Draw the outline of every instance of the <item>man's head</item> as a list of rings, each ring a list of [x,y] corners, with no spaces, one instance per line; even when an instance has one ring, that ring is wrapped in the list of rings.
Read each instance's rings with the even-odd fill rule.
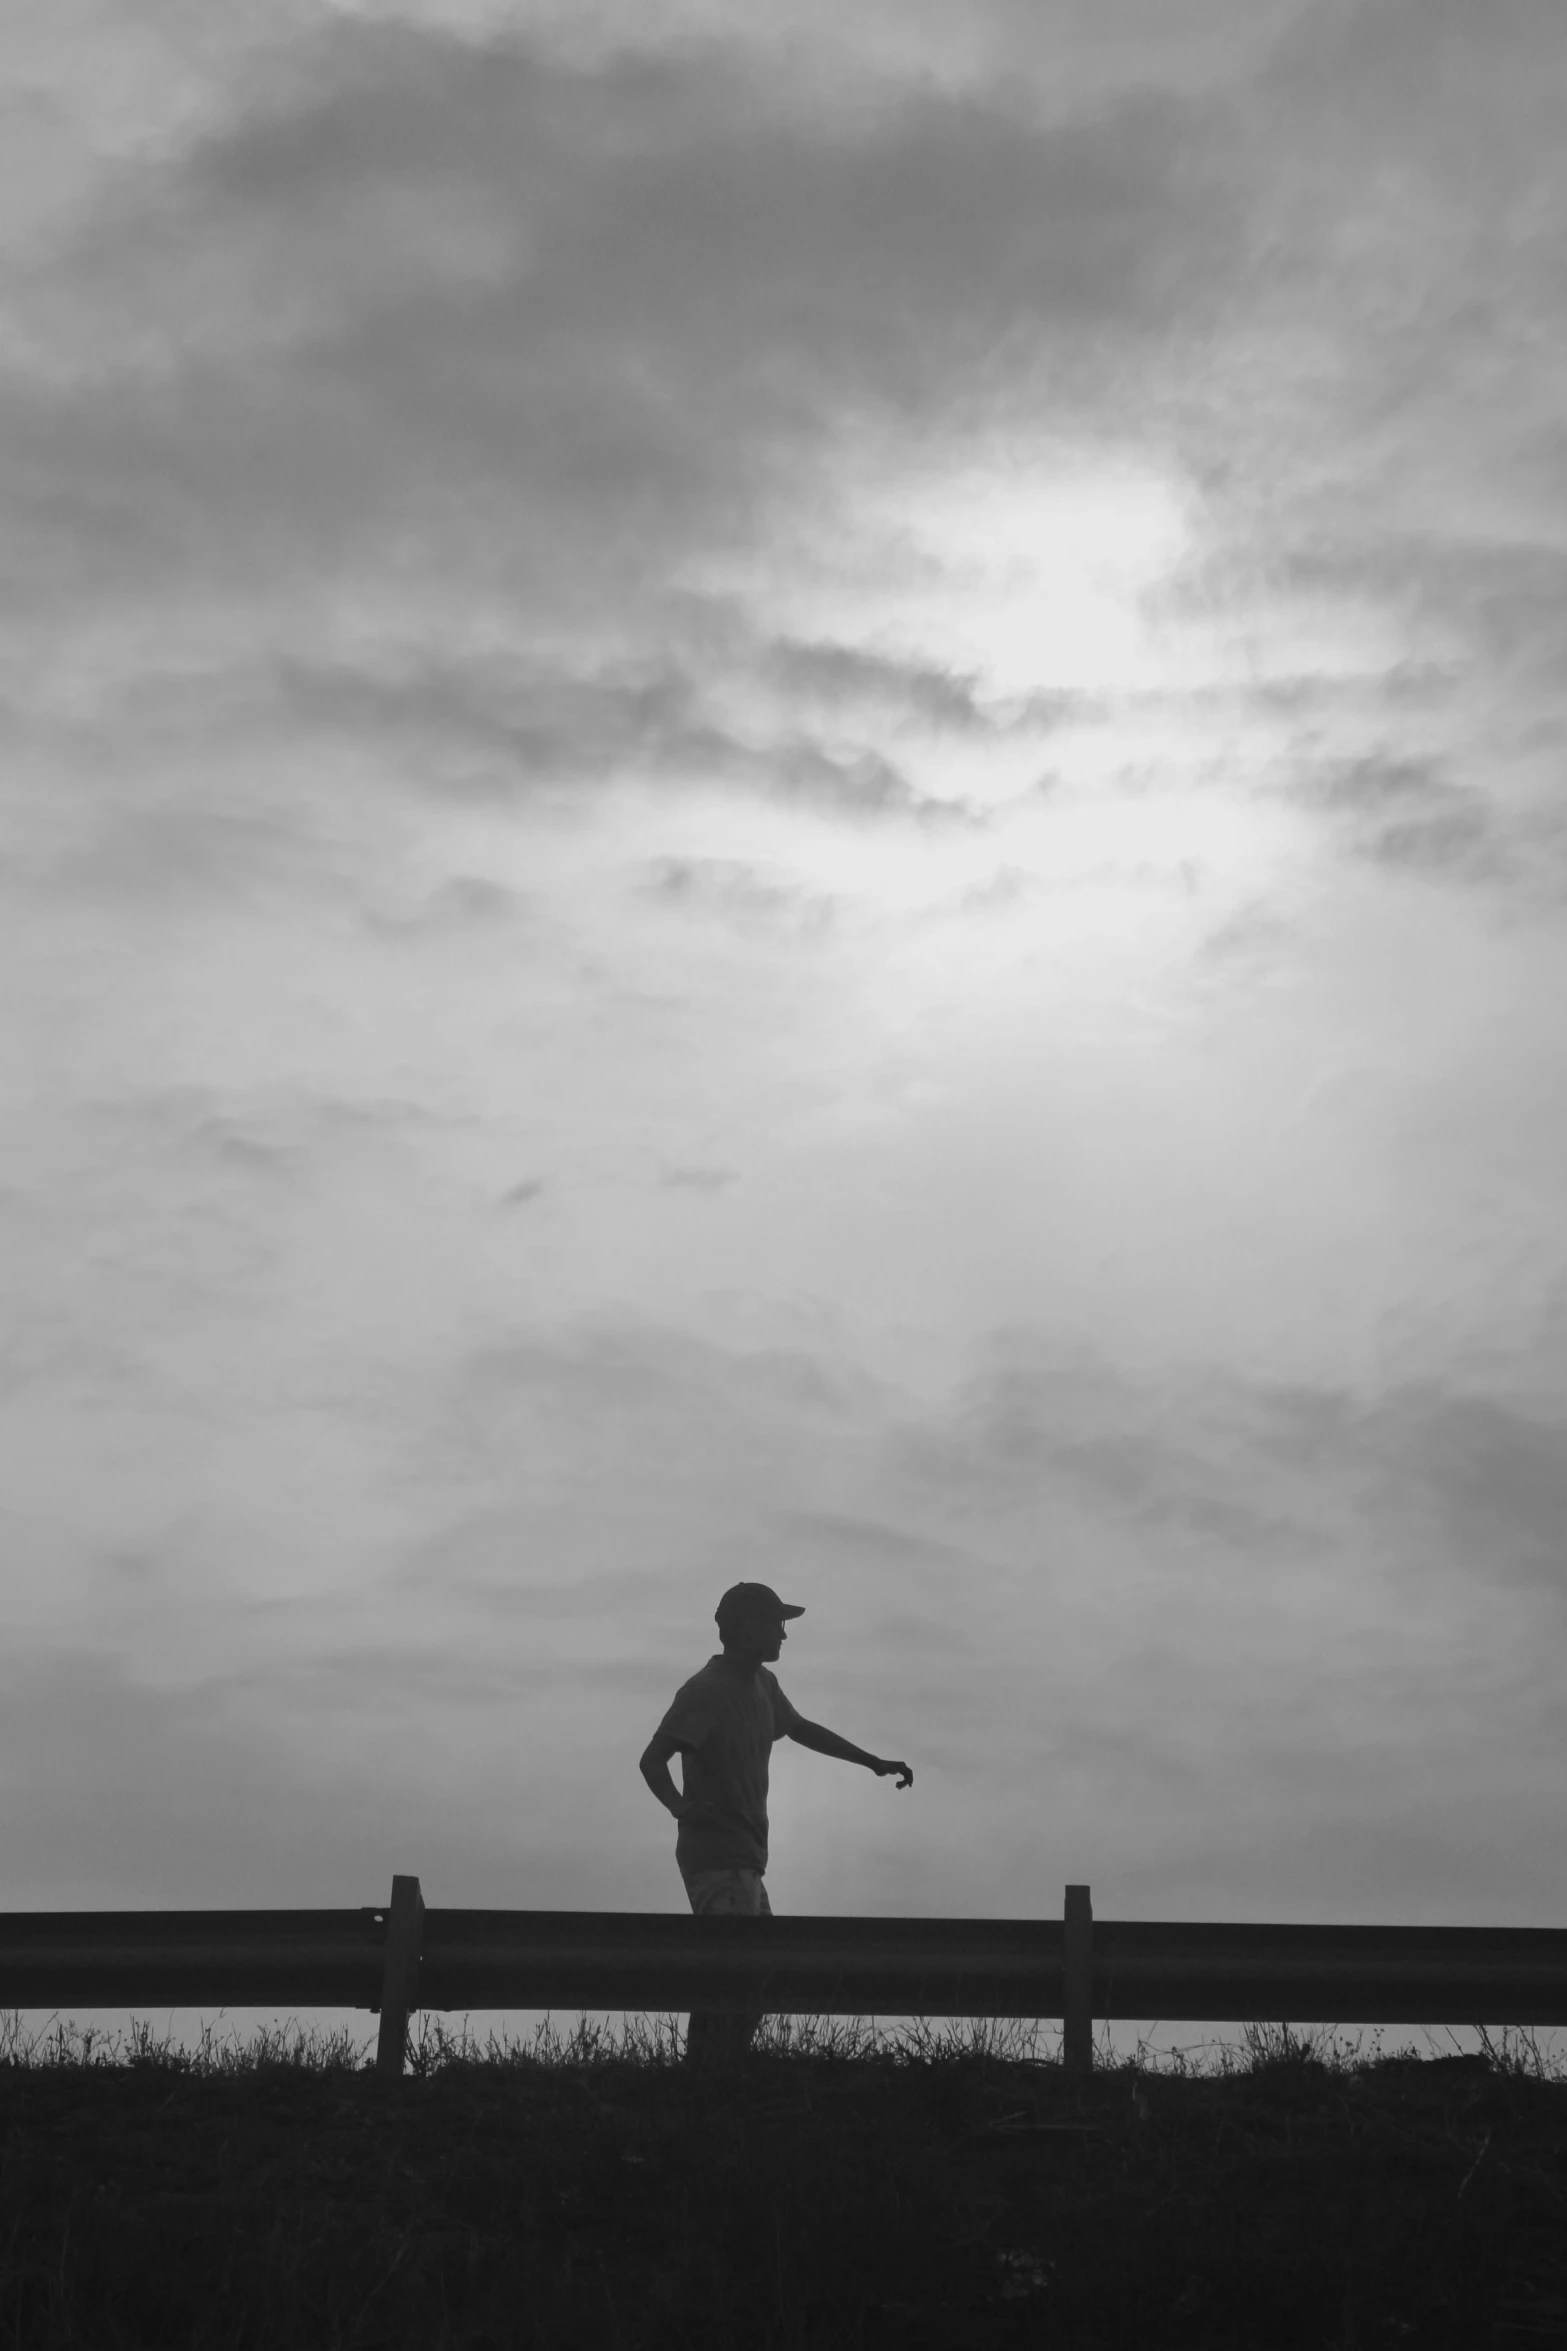
[[[757,1583],[739,1583],[725,1592],[714,1613],[727,1660],[753,1672],[760,1664],[775,1662],[786,1638],[785,1620],[803,1615],[803,1607],[784,1603],[771,1588]]]

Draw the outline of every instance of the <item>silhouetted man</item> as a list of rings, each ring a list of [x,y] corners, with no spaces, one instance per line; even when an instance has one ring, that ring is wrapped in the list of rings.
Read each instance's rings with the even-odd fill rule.
[[[765,1584],[739,1583],[724,1594],[715,1613],[723,1648],[679,1690],[639,1762],[649,1789],[679,1823],[676,1857],[693,1911],[700,1915],[771,1916],[763,1878],[768,1858],[767,1796],[773,1740],[784,1736],[818,1753],[861,1765],[880,1776],[896,1775],[899,1788],[913,1783],[907,1763],[879,1759],[795,1712],[768,1666],[781,1655],[786,1619],[802,1616],[804,1608],[786,1604]],[[762,2011],[751,2012],[696,2011],[689,2017],[687,2059],[743,2051],[755,2033]],[[675,1788],[668,1761],[678,1751],[682,1757],[683,1793]]]

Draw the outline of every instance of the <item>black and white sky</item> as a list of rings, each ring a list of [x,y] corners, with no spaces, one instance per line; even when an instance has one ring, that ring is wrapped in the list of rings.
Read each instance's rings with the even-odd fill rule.
[[[8,27],[0,71],[0,997],[5,1906],[371,1902],[406,1868],[435,1902],[679,1908],[671,1833],[635,1763],[676,1685],[712,1652],[718,1592],[758,1576],[804,1607],[778,1672],[800,1710],[916,1770],[912,1793],[785,1748],[774,1766],[772,1899],[791,1911],[1052,1912],[1075,1877],[1107,1915],[1556,1920],[1567,1645],[1567,29],[1559,0],[343,0],[56,0]]]

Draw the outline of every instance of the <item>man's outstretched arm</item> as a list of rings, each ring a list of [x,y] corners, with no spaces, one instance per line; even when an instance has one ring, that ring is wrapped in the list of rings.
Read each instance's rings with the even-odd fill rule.
[[[863,1766],[879,1776],[898,1775],[899,1788],[912,1784],[912,1769],[906,1762],[879,1758],[861,1749],[824,1726],[799,1718],[788,1735],[797,1743],[817,1753]]]

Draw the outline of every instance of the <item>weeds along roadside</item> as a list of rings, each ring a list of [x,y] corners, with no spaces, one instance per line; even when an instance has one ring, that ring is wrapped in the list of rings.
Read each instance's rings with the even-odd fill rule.
[[[372,2071],[376,2052],[376,2033],[290,2021],[242,2030],[230,2021],[203,2021],[194,2045],[143,2018],[113,2031],[55,2015],[36,2021],[14,2010],[0,2012],[0,2068],[150,2068],[197,2079],[241,2076],[281,2068],[334,2073]],[[1240,2041],[1205,2040],[1177,2049],[1157,2049],[1142,2039],[1131,2052],[1115,2051],[1106,2035],[1096,2050],[1093,2079],[1222,2080],[1303,2066],[1351,2076],[1389,2063],[1469,2064],[1503,2078],[1555,2082],[1567,2079],[1567,2055],[1545,2046],[1530,2027],[1473,2028],[1480,2048],[1469,2054],[1427,2032],[1424,2051],[1410,2043],[1385,2051],[1383,2029],[1350,2037],[1343,2028],[1301,2028],[1286,2022],[1243,2024]],[[1039,2019],[905,2020],[894,2030],[875,2018],[779,2016],[766,2019],[754,2042],[758,2057],[886,2067],[964,2065],[1059,2068],[1060,2029]],[[673,2015],[626,2016],[618,2027],[583,2012],[567,2027],[546,2016],[526,2040],[422,2011],[409,2027],[408,2076],[424,2080],[450,2067],[573,2068],[677,2065],[684,2053],[680,2019]]]
[[[371,2038],[343,2028],[212,2026],[190,2047],[140,2021],[122,2034],[15,2016],[1,2020],[0,2351],[106,2344],[242,2351],[299,2344],[557,2343],[590,2351],[720,2351],[762,2333],[780,2351],[905,2344],[1267,2342],[1272,2350],[1391,2339],[1464,2351],[1492,2339],[1498,2311],[1534,2331],[1567,2285],[1559,2217],[1567,2202],[1557,2071],[1530,2035],[1505,2034],[1468,2056],[1269,2024],[1173,2053],[1108,2051],[1088,2076],[1063,2071],[1052,2026],[772,2018],[752,2060],[697,2077],[684,2068],[678,2018],[547,2020],[525,2041],[433,2016],[417,2019],[400,2082],[377,2077]]]

